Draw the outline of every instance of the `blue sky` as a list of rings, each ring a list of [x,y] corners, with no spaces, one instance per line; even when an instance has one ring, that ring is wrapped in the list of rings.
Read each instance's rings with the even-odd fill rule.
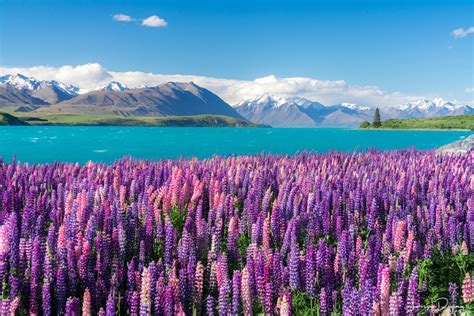
[[[408,95],[430,95],[472,102],[474,95],[465,91],[474,86],[474,33],[458,39],[453,36],[452,31],[459,28],[467,29],[474,25],[473,1],[248,1],[244,0],[208,1],[16,1],[0,0],[0,67],[64,66],[97,63],[109,70],[121,72],[130,70],[163,74],[189,74],[211,77],[247,80],[273,75],[280,77],[307,77],[322,80],[343,80],[352,85],[376,86],[390,92],[400,91]],[[140,20],[155,15],[167,21],[167,26],[157,28],[140,26]],[[128,22],[113,21],[112,16],[119,13],[131,16],[136,21]]]

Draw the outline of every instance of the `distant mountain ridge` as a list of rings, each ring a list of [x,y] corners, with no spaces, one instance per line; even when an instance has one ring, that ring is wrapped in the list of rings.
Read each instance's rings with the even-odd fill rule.
[[[333,105],[324,105],[320,103],[302,98],[285,98],[268,94],[238,103],[234,107],[240,114],[249,120],[256,123],[270,125],[276,127],[357,127],[361,121],[366,120],[371,121],[375,112],[375,108],[373,108],[352,103],[344,103]],[[407,103],[399,107],[380,107],[382,119],[403,118],[427,118],[441,116],[453,115],[474,114],[474,109],[468,105],[459,105],[440,99],[424,99],[411,103]]]
[[[73,98],[79,94],[79,88],[71,85],[67,85],[56,81],[42,81],[27,77],[20,74],[8,74],[10,75],[0,76],[0,87],[7,87],[21,91],[28,94],[32,97],[41,100],[46,104],[52,104]],[[30,104],[43,105],[42,103],[32,99]]]
[[[232,107],[212,92],[193,83],[168,82],[154,87],[142,86],[138,88],[129,88],[116,80],[101,85],[91,90],[85,90],[56,81],[39,80],[19,74],[0,75],[0,108],[13,108],[16,112],[49,111],[58,113],[137,116],[160,116],[208,114],[229,116],[275,127],[356,127],[364,120],[372,121],[375,108],[346,102],[333,105],[325,105],[318,102],[299,97],[283,97],[266,93],[261,96],[240,102]],[[380,106],[382,120],[397,118],[426,118],[451,115],[474,114],[474,109],[469,105],[462,105],[440,99],[422,99],[415,102],[408,103],[395,107]]]
[[[244,119],[232,107],[213,93],[193,83],[183,83],[169,82],[154,87],[150,87],[133,89],[126,89],[122,91],[111,91],[107,89],[92,91],[62,102],[38,109],[38,111],[45,111],[53,113],[90,114],[104,115],[143,116],[178,116],[208,114],[229,116],[235,118]]]
[[[358,111],[352,106],[347,106],[342,104],[330,106],[326,106],[321,103],[302,98],[285,98],[277,97],[266,94],[262,96],[239,103],[233,107],[243,116],[254,123],[270,125],[274,127],[348,127],[357,126],[359,122],[369,118],[368,114]]]
[[[115,81],[112,81],[105,85],[103,85],[99,87],[96,89],[94,90],[110,91],[108,92],[117,91],[123,91],[128,89],[127,87],[119,82]]]

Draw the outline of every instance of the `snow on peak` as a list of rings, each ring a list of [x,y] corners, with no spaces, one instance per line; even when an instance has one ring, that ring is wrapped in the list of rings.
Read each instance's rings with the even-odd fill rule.
[[[79,89],[75,86],[69,85],[52,80],[53,81],[42,81],[29,77],[16,73],[18,74],[8,74],[0,77],[0,85],[9,86],[19,90],[28,90],[34,92],[44,88],[53,88],[58,89],[70,95],[76,95],[79,93]]]
[[[255,106],[267,106],[273,108],[277,108],[289,103],[289,100],[285,98],[278,96],[274,96],[268,93],[266,93],[262,95],[254,98],[253,99],[245,100],[237,104],[236,106],[248,105]]]
[[[457,105],[451,102],[443,100],[442,98],[436,98],[434,99],[422,99],[412,102],[406,103],[401,106],[400,107],[401,110],[416,110],[416,109],[424,111],[431,109],[438,108],[448,108],[446,109],[457,107]]]
[[[6,74],[8,75],[0,76],[0,84],[12,87],[21,90],[29,90],[33,91],[39,88],[40,82],[35,79],[29,78],[21,74]]]
[[[359,104],[351,103],[344,102],[340,104],[342,105],[341,106],[345,107],[352,110],[361,111],[366,111],[371,109],[368,107],[357,105]]]
[[[99,87],[97,90],[107,91],[112,92],[119,92],[128,89],[127,87],[119,82],[115,81],[113,81],[109,83]]]

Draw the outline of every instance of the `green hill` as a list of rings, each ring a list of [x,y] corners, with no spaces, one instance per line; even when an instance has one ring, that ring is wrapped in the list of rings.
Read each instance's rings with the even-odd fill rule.
[[[160,126],[165,127],[169,126],[182,127],[260,127],[262,126],[240,119],[226,116],[214,115],[179,116],[157,117],[123,116],[111,115],[91,115],[69,114],[45,114],[33,112],[26,112],[24,113],[15,113],[16,116],[7,113],[3,113],[4,121],[0,121],[0,125],[49,125],[72,126]]]
[[[447,130],[451,129],[474,130],[474,115],[470,114],[468,115],[450,116],[436,117],[430,118],[408,119],[391,119],[382,121],[381,127],[376,129],[438,129]],[[373,129],[372,125],[369,122],[363,121],[360,126],[361,129]]]
[[[29,125],[22,120],[10,114],[2,112],[0,112],[0,125]]]

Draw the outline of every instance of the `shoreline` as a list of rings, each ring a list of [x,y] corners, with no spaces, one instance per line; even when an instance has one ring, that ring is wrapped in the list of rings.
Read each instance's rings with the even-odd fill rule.
[[[434,131],[453,132],[473,132],[474,134],[474,131],[469,129],[446,129],[426,128],[420,128],[416,129],[416,128],[411,129],[407,129],[387,128],[356,128],[353,130],[361,130],[380,131]]]

